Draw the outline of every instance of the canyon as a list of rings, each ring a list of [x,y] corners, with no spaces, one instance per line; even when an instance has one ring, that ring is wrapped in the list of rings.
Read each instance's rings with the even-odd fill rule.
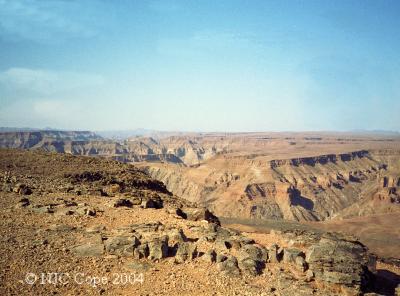
[[[347,133],[343,132],[227,133],[156,133],[144,136],[134,136],[119,140],[108,139],[91,132],[49,131],[25,131],[0,133],[0,148],[18,148],[105,158],[125,163],[131,163],[153,178],[162,182],[170,192],[179,197],[207,208],[220,217],[250,221],[293,221],[320,227],[330,225],[348,230],[347,221],[374,217],[386,221],[381,225],[389,225],[400,217],[400,137],[397,133],[361,132]],[[382,251],[378,245],[375,249],[382,255],[396,257],[394,250],[399,243],[395,237],[389,252]],[[384,237],[376,245],[388,239]],[[353,230],[352,234],[357,234],[357,230]]]
[[[0,148],[0,246],[3,251],[0,261],[0,291],[2,295],[194,295],[361,295],[366,292],[393,295],[397,289],[397,269],[370,252],[356,237],[326,231],[302,230],[281,231],[273,230],[267,232],[243,231],[221,225],[221,220],[208,210],[169,192],[163,183],[152,178],[134,165],[97,157],[88,157],[42,151],[37,149],[31,151]]]
[[[322,221],[398,211],[400,182],[400,136],[339,133],[256,133],[232,134],[190,134],[174,135],[158,133],[156,137],[134,137],[119,141],[105,139],[92,132],[46,131],[0,133],[0,147],[9,148],[38,149],[75,155],[97,156],[111,159],[126,163],[135,163],[147,173],[165,184],[169,191],[185,199],[209,208],[217,214],[224,217],[264,219],[280,219],[298,221]]]
[[[347,153],[320,155],[311,157],[267,160],[265,156],[239,156],[219,155],[197,166],[183,166],[169,163],[143,164],[145,170],[155,178],[165,183],[168,189],[189,200],[205,205],[220,215],[226,217],[232,217],[266,219],[281,219],[299,221],[320,221],[382,213],[389,211],[398,211],[400,178],[399,173],[399,150],[360,150]]]

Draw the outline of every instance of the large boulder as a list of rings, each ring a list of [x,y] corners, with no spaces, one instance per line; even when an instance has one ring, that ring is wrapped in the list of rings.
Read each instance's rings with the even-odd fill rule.
[[[192,260],[196,258],[197,254],[197,248],[195,244],[188,242],[182,242],[177,245],[177,249],[175,257],[175,262],[180,263],[182,263],[188,260]]]
[[[261,248],[255,245],[245,245],[245,246],[241,248],[238,257],[240,259],[244,259],[249,258],[253,260],[262,261],[264,261],[263,260],[265,256]]]
[[[218,231],[217,233],[218,228],[221,228],[217,225],[212,223],[210,223],[202,227],[197,227],[197,230],[195,231],[199,236],[201,241],[213,242],[217,239],[218,235]],[[192,230],[193,231],[194,231],[193,227]]]
[[[154,238],[152,241],[148,242],[149,255],[149,259],[153,260],[157,260],[168,257],[168,236],[163,236],[158,238]]]
[[[204,261],[208,263],[212,263],[216,262],[216,258],[217,256],[215,250],[209,250],[205,252],[201,258]]]
[[[268,262],[273,263],[277,263],[281,261],[283,256],[281,249],[275,244],[274,244],[270,246],[268,252]]]
[[[213,226],[212,230],[215,234],[216,232],[216,240],[220,240],[231,241],[234,236],[238,235],[238,231],[233,230],[221,227],[213,224],[214,228]]]
[[[294,248],[285,248],[283,251],[283,262],[286,263],[295,263],[298,256],[304,258],[305,256],[305,255],[301,250]]]
[[[261,274],[262,270],[264,267],[264,263],[258,260],[254,260],[250,258],[246,258],[239,261],[239,265],[238,265],[240,269],[241,270],[245,273],[255,276],[256,275]]]
[[[239,250],[240,249],[248,245],[254,244],[254,240],[253,240],[241,235],[237,235],[232,233],[228,233],[222,234],[225,231],[221,230],[220,230],[215,237],[216,241],[215,241],[217,249],[221,250],[222,251],[229,249]]]
[[[184,208],[183,211],[184,215],[182,216],[188,220],[194,221],[198,221],[205,220],[211,223],[216,223],[214,224],[220,225],[220,222],[218,218],[211,212],[208,209],[204,208]]]
[[[169,244],[171,245],[175,245],[173,244],[185,242],[187,241],[187,238],[184,233],[182,229],[176,229],[176,228],[171,230],[167,233],[169,238]]]
[[[228,256],[225,260],[217,264],[217,268],[222,272],[227,275],[232,276],[236,276],[240,275],[240,271],[238,265],[238,260],[233,256]]]
[[[265,262],[267,258],[266,253],[267,252],[263,252],[263,249],[255,245],[248,245],[244,245],[240,250],[238,255],[239,263],[239,267],[242,271],[251,275],[256,275],[260,274],[265,266]]]
[[[306,261],[309,265],[309,269],[313,272],[316,278],[334,284],[338,284],[359,290],[365,287],[369,279],[369,274],[368,265],[373,261],[367,251],[366,247],[358,241],[352,240],[341,239],[332,235],[325,235],[320,241],[309,248],[306,254]]]
[[[147,244],[145,243],[138,246],[134,249],[134,258],[137,259],[147,258],[149,255],[149,248]]]
[[[143,208],[153,208],[158,209],[163,208],[163,202],[161,198],[162,197],[157,196],[153,196],[151,197],[147,197],[143,198],[141,204]]]
[[[232,242],[229,240],[222,239],[215,241],[215,247],[220,251],[226,251],[232,248]]]

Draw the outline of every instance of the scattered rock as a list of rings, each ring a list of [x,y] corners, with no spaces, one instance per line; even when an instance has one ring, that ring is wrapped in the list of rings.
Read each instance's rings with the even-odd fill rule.
[[[102,189],[108,196],[113,196],[117,193],[121,192],[121,186],[118,184],[112,184],[107,186]]]
[[[197,255],[197,247],[195,244],[187,242],[182,242],[177,245],[177,250],[175,256],[175,262],[179,263],[183,263],[184,261],[191,260],[195,259]]]
[[[176,243],[186,242],[187,240],[187,238],[184,233],[182,229],[172,229],[172,230],[167,233],[167,234],[169,238],[169,243],[170,245],[174,245]]]
[[[91,227],[90,227],[86,229],[86,232],[89,233],[98,233],[104,231],[106,229],[104,225],[96,225]]]
[[[227,258],[228,257],[222,254],[218,254],[216,257],[216,261],[217,263],[224,262]]]
[[[95,216],[96,214],[96,210],[92,208],[88,207],[79,207],[76,209],[76,213],[83,216]]]
[[[112,201],[111,206],[116,208],[119,207],[127,207],[129,208],[133,206],[133,203],[128,199],[119,199]]]
[[[132,230],[131,231],[139,233],[150,233],[160,231],[164,228],[164,225],[162,223],[158,222],[154,222],[152,223],[134,224],[133,224],[128,227]]]
[[[240,244],[240,247],[244,247],[245,245],[254,244],[255,242],[254,240],[243,235],[239,235],[235,237],[234,240]]]
[[[32,190],[28,186],[24,184],[19,183],[14,186],[13,191],[21,195],[28,195],[32,194]]]
[[[161,276],[153,278],[167,281],[170,270],[174,277],[172,284],[178,283],[178,279],[187,282],[187,270],[182,266],[173,266],[172,262],[183,263],[192,260],[199,256],[200,260],[186,266],[189,268],[204,267],[204,262],[210,263],[217,262],[216,267],[226,275],[245,275],[240,281],[240,290],[231,291],[229,286],[236,280],[219,277],[212,268],[205,272],[215,278],[217,285],[224,287],[225,294],[252,295],[269,295],[270,290],[276,294],[301,295],[321,294],[311,290],[319,286],[305,283],[315,279],[330,283],[352,287],[361,287],[366,283],[368,275],[366,268],[370,262],[365,247],[355,241],[345,241],[326,236],[308,249],[306,261],[304,253],[292,246],[301,245],[310,245],[307,239],[304,244],[294,233],[280,233],[276,241],[292,240],[291,247],[283,250],[276,245],[266,249],[238,232],[221,227],[217,218],[205,208],[197,209],[182,201],[177,203],[173,196],[169,199],[163,195],[159,196],[146,189],[141,190],[137,188],[149,188],[155,184],[146,179],[134,178],[129,173],[126,177],[108,176],[106,170],[100,173],[84,173],[78,176],[78,181],[72,186],[51,181],[50,186],[38,185],[38,181],[32,181],[25,175],[18,178],[36,190],[33,201],[46,205],[31,206],[33,212],[42,213],[96,215],[96,211],[87,204],[76,204],[85,201],[94,204],[103,200],[112,201],[114,207],[131,207],[138,205],[149,208],[173,207],[167,212],[192,221],[171,219],[163,211],[143,210],[138,206],[132,210],[104,209],[112,213],[105,213],[101,219],[85,219],[76,216],[70,217],[48,215],[41,217],[35,216],[35,222],[42,218],[49,223],[71,223],[79,228],[72,233],[75,228],[67,225],[53,225],[49,228],[60,233],[49,232],[45,229],[37,229],[38,238],[36,243],[32,231],[24,231],[30,235],[31,246],[9,231],[2,240],[12,244],[21,244],[21,250],[25,252],[26,247],[38,248],[47,252],[49,260],[42,266],[49,266],[54,263],[52,257],[54,250],[73,253],[77,256],[102,257],[89,259],[85,268],[103,269],[107,272],[120,268],[123,263],[127,268],[139,271],[150,271],[153,276],[160,269]],[[118,196],[112,199],[101,199],[89,196],[79,197],[72,197],[72,193],[78,189],[85,193],[100,188],[110,196]],[[298,276],[299,273],[283,264],[270,265],[271,269],[266,269],[264,276],[256,280],[247,277],[259,275],[263,270],[267,261],[277,263],[281,261],[292,264],[305,274]],[[13,225],[13,213],[29,219],[35,215],[21,211],[4,211],[2,218],[7,225]],[[116,257],[132,257],[136,259],[160,260],[171,255],[175,257],[157,266],[145,260],[134,261]],[[164,221],[165,225],[159,222],[126,225],[126,221],[131,221],[131,214],[136,216],[133,221]],[[276,283],[276,289],[262,286],[261,282],[269,278]],[[107,233],[102,225],[85,228],[97,220],[107,224]],[[17,204],[22,207],[30,205],[28,198],[21,198]],[[50,193],[69,192],[55,197],[55,204],[45,204],[54,199]],[[24,194],[21,188],[25,188],[24,184],[17,184],[15,193]],[[69,268],[83,259],[75,258],[73,262],[59,261],[68,264]],[[112,228],[122,212],[121,227]],[[11,201],[12,205],[15,201],[16,194],[5,194]],[[42,199],[39,192],[45,192],[46,196]],[[78,245],[68,248],[77,241]],[[201,289],[200,294],[209,292]],[[106,294],[111,291],[99,290]],[[64,200],[66,195],[72,200]],[[221,291],[216,288],[215,295]],[[88,162],[97,161],[89,158]],[[37,225],[30,225],[32,230]],[[296,279],[289,274],[296,274]],[[181,229],[176,227],[182,227],[188,236]],[[199,274],[196,270],[194,277]]]
[[[212,263],[216,262],[216,256],[217,258],[215,250],[209,250],[207,251],[201,256],[202,260],[208,263]]]
[[[170,208],[167,208],[167,212],[172,215],[175,215],[182,218],[186,219],[187,217],[187,216],[182,210],[182,209],[174,207]]]
[[[152,241],[148,242],[149,254],[149,259],[154,260],[165,258],[168,256],[168,236],[164,236],[162,237],[153,239]]]
[[[221,240],[217,240],[215,243],[216,248],[220,251],[224,251],[228,250],[232,248],[232,244],[231,241],[223,239]]]
[[[296,262],[296,258],[299,256],[304,258],[305,256],[305,255],[301,250],[293,248],[285,248],[283,252],[283,262],[286,263],[294,263]]]
[[[5,192],[13,192],[13,188],[11,184],[7,183],[4,183],[2,186],[2,191]]]
[[[76,227],[64,224],[54,224],[50,226],[49,229],[55,231],[69,232],[75,230],[76,228]]]
[[[205,220],[211,223],[216,223],[214,224],[220,225],[220,222],[218,218],[206,208],[185,208],[183,211],[186,216],[186,219],[193,221],[200,221]]]
[[[156,197],[152,197],[143,199],[141,204],[143,208],[153,208],[158,209],[163,208],[163,203],[162,199],[158,196],[154,196]]]
[[[76,256],[80,256],[84,257],[88,256],[89,257],[98,257],[103,255],[104,251],[104,245],[100,243],[89,243],[81,245],[80,245],[73,248],[71,250]]]
[[[282,257],[282,253],[279,248],[278,245],[274,244],[270,246],[268,252],[268,261],[272,263],[276,263],[280,262]]]
[[[217,239],[220,240],[224,240],[222,239],[229,240],[233,238],[231,237],[239,234],[239,233],[240,232],[229,229],[221,227],[215,224],[210,224],[213,226],[209,227],[209,231],[213,233],[215,232],[217,235]]]
[[[50,205],[43,206],[37,205],[31,208],[32,211],[36,213],[54,213],[54,210],[52,206]]]
[[[301,271],[303,272],[307,270],[307,264],[303,256],[297,256],[295,260],[296,267]]]
[[[89,189],[88,192],[89,195],[98,196],[108,196],[106,192],[105,192],[100,188],[95,188],[93,189]]]
[[[116,236],[118,237],[112,237],[107,239],[104,244],[105,244],[105,250],[110,254],[121,256],[131,256],[131,258],[134,254],[134,250],[140,243],[138,239],[134,236],[128,237],[120,236]]]
[[[130,197],[129,199],[132,204],[133,205],[134,205],[138,206],[142,204],[142,198],[138,197]]]
[[[145,243],[138,246],[134,249],[134,258],[137,259],[147,258],[149,255],[149,248],[147,244]]]
[[[218,270],[219,270],[227,275],[232,276],[236,276],[240,275],[240,271],[238,267],[238,262],[235,256],[228,256],[227,259],[222,262],[218,263],[217,266]]]
[[[73,210],[66,208],[62,209],[58,209],[55,213],[55,215],[60,216],[69,215],[73,215],[75,212]]]
[[[30,205],[30,203],[29,199],[25,198],[23,198],[19,200],[16,206],[17,208],[26,207]]]
[[[148,271],[151,267],[152,269],[152,264],[148,263],[150,262],[145,262],[136,261],[132,262],[127,262],[125,266],[130,269],[132,269],[139,272],[143,272]]]
[[[261,261],[257,260],[254,260],[250,258],[246,258],[239,261],[239,268],[244,272],[254,276],[257,275],[261,274],[263,267],[264,269],[264,265]]]
[[[260,274],[265,265],[265,259],[266,255],[261,248],[255,245],[249,245],[244,245],[240,250],[238,256],[240,269],[246,273],[253,275],[257,275]]]
[[[258,246],[254,245],[245,245],[242,249],[241,247],[238,257],[240,260],[249,258],[256,261],[263,261],[263,257],[264,257],[262,250]]]
[[[308,282],[314,279],[314,272],[312,270],[308,269],[306,272],[306,281]]]
[[[59,206],[61,207],[75,207],[79,205],[74,201],[66,200],[65,200],[61,198],[61,201],[64,203]]]

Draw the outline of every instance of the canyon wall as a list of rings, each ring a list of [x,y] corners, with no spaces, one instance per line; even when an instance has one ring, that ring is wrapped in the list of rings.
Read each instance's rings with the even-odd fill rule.
[[[140,137],[119,141],[104,139],[91,132],[57,131],[41,131],[39,132],[18,132],[0,133],[0,147],[13,148],[34,149],[79,155],[104,157],[127,163],[135,163],[153,177],[161,181],[176,195],[208,207],[220,216],[265,219],[307,221],[317,221],[397,211],[399,202],[400,170],[400,138],[366,137],[325,133],[320,135],[272,133],[268,134],[253,133],[245,134],[200,134],[163,137],[162,138]]]
[[[372,151],[360,150],[346,153],[323,155],[312,157],[264,161],[240,160],[223,157],[224,166],[219,165],[220,159],[213,159],[197,167],[185,167],[168,164],[148,164],[143,167],[153,177],[165,183],[168,189],[178,195],[190,200],[207,206],[221,216],[263,219],[281,219],[301,221],[317,221],[399,210],[400,160],[398,151]]]

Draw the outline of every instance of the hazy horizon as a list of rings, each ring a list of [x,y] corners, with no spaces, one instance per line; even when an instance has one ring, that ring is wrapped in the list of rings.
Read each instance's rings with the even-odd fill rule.
[[[177,133],[188,134],[192,133],[197,134],[220,134],[224,133],[229,134],[237,134],[266,133],[264,134],[273,133],[279,133],[286,134],[284,133],[315,134],[325,134],[323,133],[332,134],[338,133],[349,134],[393,134],[400,135],[400,131],[392,130],[363,130],[359,129],[351,130],[280,130],[266,130],[254,131],[250,130],[242,131],[227,131],[221,130],[217,131],[197,130],[158,130],[143,128],[121,129],[112,129],[96,130],[77,128],[79,129],[69,129],[53,127],[20,127],[0,126],[0,132],[45,131],[62,131],[87,132],[102,133],[111,135],[121,133],[132,136],[136,135],[150,135],[156,133]]]
[[[336,131],[400,131],[400,60],[398,56],[400,49],[400,20],[398,16],[400,2],[396,1],[212,1],[54,1],[0,0],[0,126],[100,131],[146,129],[161,131],[213,132]]]

